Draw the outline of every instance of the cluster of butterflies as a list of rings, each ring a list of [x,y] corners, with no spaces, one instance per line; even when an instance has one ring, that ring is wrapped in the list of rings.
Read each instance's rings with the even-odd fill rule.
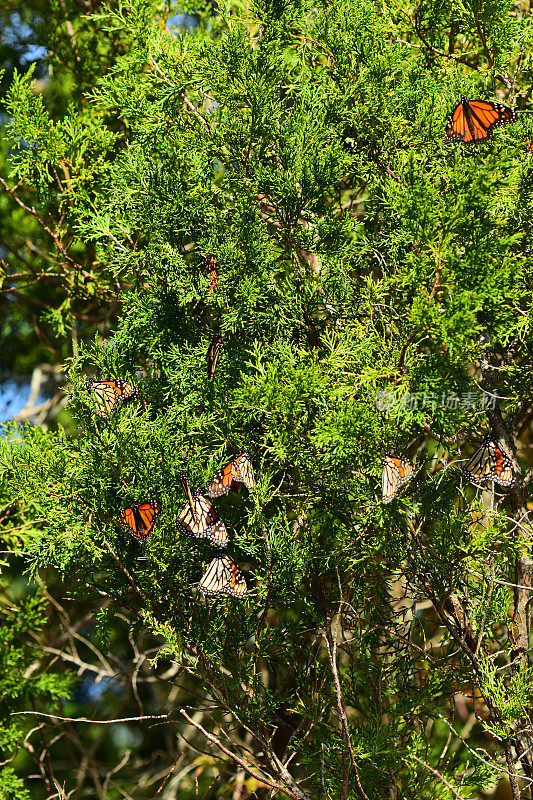
[[[218,551],[200,581],[198,588],[206,596],[225,594],[238,598],[244,597],[247,591],[245,577],[233,558],[226,552],[229,542],[229,537],[224,523],[207,497],[216,498],[238,490],[244,486],[251,491],[255,486],[255,478],[251,458],[248,452],[244,451],[231,459],[217,471],[205,491],[200,486],[192,490],[185,472],[179,472],[179,479],[187,499],[186,504],[175,522],[178,531],[185,535],[199,539],[207,539]],[[140,393],[137,387],[125,381],[109,379],[103,380],[90,379],[87,386],[89,392],[93,397],[97,413],[102,417],[110,417],[120,404],[139,397]],[[153,530],[163,511],[162,504],[155,500],[151,499],[138,504],[131,504],[119,512],[119,524],[140,543],[144,543]]]
[[[499,446],[490,433],[484,439],[481,445],[465,465],[462,472],[464,478],[475,485],[482,486],[490,481],[498,484],[503,487],[511,487],[515,481],[515,475],[512,462]],[[382,463],[382,502],[387,505],[394,499],[401,488],[410,481],[414,474],[415,468],[414,464],[408,457],[385,454]]]
[[[229,539],[224,523],[205,495],[215,498],[244,486],[251,490],[255,485],[253,469],[249,453],[243,452],[226,464],[217,472],[209,485],[206,494],[199,486],[192,492],[185,474],[180,472],[180,481],[187,497],[187,502],[176,522],[177,529],[183,534],[197,538],[205,538],[222,552],[217,553],[199,584],[199,591],[209,596],[225,593],[240,598],[246,594],[247,588],[243,574],[233,559],[225,552]],[[461,141],[465,145],[484,142],[491,138],[495,128],[518,121],[517,112],[499,103],[479,100],[469,101],[464,96],[449,116],[445,131],[445,142]],[[478,485],[493,481],[504,487],[512,486],[515,478],[511,461],[501,450],[492,436],[487,436],[480,447],[464,467],[463,474],[467,480]],[[139,398],[139,389],[131,383],[121,380],[96,380],[90,379],[87,389],[93,397],[97,414],[104,418],[110,417],[120,404]],[[144,542],[153,529],[162,512],[162,505],[153,499],[138,505],[134,504],[120,511],[120,524],[139,542]],[[382,501],[386,504],[391,502],[400,490],[414,475],[414,464],[409,458],[386,454],[383,460],[382,489]],[[220,356],[222,336],[217,332],[211,340],[206,356],[208,378],[212,380]],[[527,147],[533,152],[533,143],[524,138]]]
[[[499,103],[479,100],[469,101],[462,95],[461,99],[448,118],[445,130],[445,143],[459,141],[466,145],[485,142],[491,138],[494,130],[499,126],[516,122],[518,118],[517,112]],[[515,480],[512,462],[503,452],[492,436],[488,435],[463,469],[463,476],[470,482],[479,486],[492,481],[504,487],[512,486]],[[382,502],[386,504],[391,502],[396,496],[399,490],[413,478],[415,468],[413,462],[406,457],[385,454],[382,464]],[[526,147],[533,153],[533,142],[524,136]]]

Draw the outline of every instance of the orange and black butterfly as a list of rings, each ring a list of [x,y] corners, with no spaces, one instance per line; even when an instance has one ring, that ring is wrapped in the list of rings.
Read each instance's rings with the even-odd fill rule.
[[[414,465],[412,461],[405,457],[386,454],[383,458],[382,465],[383,469],[382,474],[382,502],[386,504],[390,503],[396,496],[399,490],[413,477],[414,471]]]
[[[131,505],[121,510],[119,515],[120,525],[139,542],[143,544],[152,531],[162,512],[162,506],[158,501],[150,500],[137,505],[132,503]]]
[[[241,598],[245,596],[247,591],[247,586],[243,573],[232,558],[226,554],[220,554],[213,559],[198,586],[200,592],[207,596],[214,596],[225,593],[236,598]]]
[[[533,143],[530,139],[525,136],[524,135],[523,140],[524,142],[526,147],[532,154],[533,152]]]
[[[216,472],[207,489],[207,494],[211,497],[215,498],[228,493],[233,490],[236,491],[244,485],[250,490],[255,487],[255,478],[250,455],[247,451],[242,451],[238,456],[228,462]]]
[[[450,115],[447,122],[445,132],[445,142],[461,141],[465,144],[481,143],[490,139],[495,128],[505,124],[517,122],[518,116],[514,110],[498,103],[479,100],[469,101],[462,95],[461,101],[455,108]]]
[[[186,504],[175,523],[179,533],[196,538],[206,538],[213,544],[221,548],[226,548],[229,540],[228,534],[224,524],[211,503],[201,492],[201,488],[197,487],[192,494],[192,505]]]
[[[139,389],[127,381],[110,379],[98,380],[90,379],[87,385],[87,389],[94,398],[96,410],[99,416],[107,418],[111,416],[119,404],[135,399],[139,396]]]
[[[178,478],[181,484],[187,499],[191,513],[195,521],[197,520],[194,504],[193,493],[192,493],[188,479],[185,473],[182,471],[178,473]]]
[[[463,468],[463,475],[465,479],[474,484],[480,486],[489,481],[493,481],[504,487],[512,486],[516,480],[512,462],[499,446],[493,436],[488,434],[478,449]]]
[[[206,356],[208,378],[212,380],[218,361],[222,343],[222,337],[220,333],[216,333],[213,337],[210,343]]]

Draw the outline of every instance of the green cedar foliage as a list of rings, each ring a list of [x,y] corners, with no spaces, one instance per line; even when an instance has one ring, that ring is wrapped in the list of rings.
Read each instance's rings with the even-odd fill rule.
[[[91,336],[96,323],[107,329],[117,316],[117,285],[110,289],[91,244],[76,236],[70,211],[77,205],[77,196],[87,201],[96,189],[105,155],[109,158],[116,136],[115,125],[102,126],[87,94],[98,79],[124,51],[118,38],[105,37],[89,16],[101,7],[99,0],[9,0],[0,7],[0,65],[7,67],[0,75],[0,282],[1,294],[0,317],[4,334],[0,348],[1,369],[26,374],[39,364],[58,363],[75,350],[77,338]],[[15,174],[21,180],[14,195],[6,190],[13,186]]]
[[[115,633],[125,623],[132,637],[151,636],[153,672],[165,686],[164,665],[177,664],[184,681],[150,699],[151,713],[169,714],[173,735],[198,735],[193,721],[186,729],[182,707],[231,753],[196,738],[199,752],[211,747],[201,772],[206,797],[233,797],[239,779],[249,793],[300,798],[479,798],[507,770],[515,800],[519,798],[517,774],[533,781],[527,627],[529,524],[521,478],[513,490],[484,494],[462,480],[456,465],[489,428],[507,450],[517,432],[519,467],[527,467],[532,395],[530,328],[531,280],[532,161],[521,140],[530,134],[531,30],[522,5],[422,3],[417,7],[355,0],[221,3],[216,15],[200,7],[194,32],[166,25],[170,9],[142,0],[85,17],[82,41],[115,43],[114,53],[81,88],[80,101],[57,115],[27,76],[16,76],[7,95],[13,177],[31,189],[36,207],[64,217],[71,256],[62,304],[49,317],[60,339],[67,329],[77,290],[105,305],[120,300],[121,314],[109,338],[85,336],[68,365],[70,419],[56,430],[7,427],[0,456],[8,528],[15,522],[30,575],[45,567],[57,569],[78,602],[102,602],[91,636],[112,653]],[[247,599],[202,599],[195,587],[214,554],[210,545],[177,535],[174,521],[185,501],[176,475],[184,468],[192,485],[206,486],[218,466],[245,447],[253,455],[258,487],[215,502],[231,536],[230,550],[247,575]],[[469,149],[443,143],[444,124],[461,95],[512,102],[522,113],[517,124],[499,129],[489,144]],[[97,417],[86,389],[86,374],[124,378],[141,386],[142,398],[119,409],[108,421]],[[164,513],[143,549],[116,524],[121,507],[151,498],[163,503]],[[381,452],[412,454],[419,474],[388,507],[380,499]],[[174,767],[170,749],[166,762],[143,762],[144,785],[133,768],[123,773],[123,790],[153,796],[154,776]],[[216,331],[224,337],[215,379],[208,381],[204,354]],[[130,717],[140,708],[107,698],[109,716]],[[174,789],[191,798],[196,790],[185,776]],[[60,187],[54,172],[65,162],[73,167]],[[481,386],[498,404],[482,408]],[[379,391],[393,403],[391,408],[376,408]],[[69,790],[77,778],[59,765]],[[194,755],[185,748],[177,754],[194,767]],[[100,749],[102,779],[111,766]],[[88,275],[79,267],[93,253]],[[245,758],[246,774],[231,752]]]
[[[0,610],[0,635],[2,643],[0,654],[0,750],[11,756],[4,761],[0,774],[0,797],[15,800],[25,800],[31,796],[20,778],[16,774],[12,763],[27,731],[23,716],[16,716],[20,712],[27,711],[41,702],[47,705],[56,705],[58,701],[70,694],[76,679],[74,673],[44,672],[36,670],[42,653],[40,635],[47,622],[46,603],[45,598],[39,594],[30,594],[25,598],[13,603],[3,595]]]

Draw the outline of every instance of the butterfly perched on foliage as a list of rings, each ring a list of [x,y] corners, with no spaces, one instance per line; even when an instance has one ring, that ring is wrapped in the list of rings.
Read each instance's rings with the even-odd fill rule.
[[[108,418],[113,413],[119,404],[135,399],[140,396],[139,389],[127,381],[110,379],[98,380],[90,379],[87,385],[87,389],[94,398],[96,410],[99,416]]]
[[[222,337],[220,333],[216,333],[213,337],[210,343],[206,356],[208,378],[212,380],[216,368],[220,353],[222,342]]]
[[[152,531],[162,512],[162,506],[158,501],[150,500],[137,505],[133,503],[120,511],[119,518],[121,524],[125,529],[129,533],[140,543],[144,543]]]
[[[201,579],[198,587],[200,592],[207,596],[214,596],[225,593],[236,598],[241,598],[245,596],[247,591],[247,586],[243,573],[232,558],[226,554],[219,554],[213,559],[205,573]]]
[[[492,481],[504,487],[512,486],[516,480],[512,462],[499,446],[493,436],[489,434],[484,439],[481,445],[463,468],[463,476],[470,482],[477,485],[482,485],[488,481]]]
[[[382,474],[382,502],[387,505],[394,499],[401,487],[405,485],[413,476],[414,472],[414,465],[412,461],[405,457],[386,454],[383,458],[382,465],[383,469]]]
[[[207,494],[211,497],[215,498],[228,493],[232,490],[237,491],[244,485],[250,490],[255,487],[255,478],[250,455],[247,451],[242,451],[239,455],[229,461],[216,472],[207,489]]]
[[[465,144],[480,143],[490,139],[495,128],[502,125],[517,122],[518,116],[515,111],[498,103],[479,100],[469,101],[462,95],[461,101],[455,108],[448,119],[445,131],[445,142],[460,141]]]
[[[192,494],[192,504],[184,507],[176,521],[177,530],[185,535],[197,538],[206,538],[213,544],[221,548],[226,548],[229,540],[228,534],[224,524],[211,503],[202,493],[201,487],[197,487]]]

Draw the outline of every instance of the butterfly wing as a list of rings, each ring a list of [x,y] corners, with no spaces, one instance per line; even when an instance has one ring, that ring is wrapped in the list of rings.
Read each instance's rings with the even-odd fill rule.
[[[162,512],[162,507],[160,503],[151,500],[145,502],[138,506],[138,511],[144,530],[144,537],[146,538],[152,531]]]
[[[243,574],[233,559],[227,554],[215,556],[207,570],[200,581],[198,588],[200,592],[207,596],[214,596],[225,593],[237,598],[241,598],[245,596],[247,591],[247,585]]]
[[[143,503],[138,506],[134,504],[121,510],[119,517],[121,525],[140,543],[144,543],[149,535],[152,531],[157,520],[160,516],[162,512],[162,507],[160,503],[151,500]]]
[[[138,528],[138,523],[135,515],[135,511],[133,507],[128,507],[121,510],[119,514],[120,523],[131,535],[138,539],[139,539]]]
[[[232,487],[234,480],[232,473],[232,468],[233,460],[230,460],[216,472],[207,489],[207,493],[211,498],[216,498],[229,493]]]
[[[99,416],[106,418],[111,416],[119,403],[128,401],[139,396],[139,389],[127,381],[107,379],[97,381],[90,379],[87,386],[89,392],[93,395],[95,402],[96,410]]]
[[[245,485],[248,490],[252,490],[255,486],[255,478],[250,454],[246,451],[242,451],[232,463],[232,476],[236,482]]]
[[[109,417],[115,409],[119,401],[119,396],[116,387],[115,382],[111,380],[107,380],[95,381],[91,379],[88,383],[87,388],[89,392],[93,397],[97,414],[102,417]]]
[[[463,469],[463,476],[471,483],[481,486],[490,479],[496,463],[493,449],[494,443],[491,437],[486,437],[483,442],[466,464]]]
[[[500,104],[488,101],[481,101],[478,100],[468,103],[469,108],[473,123],[474,131],[474,141],[481,141],[490,138],[494,129],[502,125],[513,123],[518,120],[518,115],[510,108]]]
[[[513,464],[511,460],[503,451],[492,436],[486,436],[482,445],[477,452],[472,457],[463,470],[471,476],[477,477],[475,470],[470,465],[478,454],[480,466],[478,470],[480,477],[475,480],[471,477],[468,479],[473,483],[481,484],[487,481],[493,481],[501,486],[512,486],[515,481],[515,474]]]
[[[445,130],[445,142],[448,143],[454,141],[464,141],[466,130],[466,118],[463,107],[463,103],[461,101],[451,113],[448,119]]]
[[[494,129],[502,125],[516,122],[519,116],[510,108],[500,104],[489,101],[476,100],[469,102],[462,96],[461,102],[454,110],[448,120],[445,132],[445,142],[458,140],[466,144],[478,143],[486,141],[491,138]]]
[[[140,393],[138,388],[129,382],[121,380],[116,380],[118,381],[114,381],[115,387],[117,391],[120,402],[126,402],[130,400],[138,398]]]
[[[223,548],[227,547],[229,539],[227,531],[223,522],[209,500],[201,494],[198,487],[193,494],[193,502],[196,518],[194,518],[188,505],[185,506],[176,521],[176,526],[179,532],[185,535],[197,538],[207,538],[211,543]]]
[[[220,353],[222,341],[222,337],[220,333],[216,333],[210,343],[206,357],[208,378],[212,380],[216,368]]]
[[[405,457],[400,457],[386,454],[383,460],[382,483],[382,502],[386,504],[390,503],[395,497],[402,486],[406,484],[412,477],[414,473],[414,465],[412,461]]]
[[[513,465],[511,461],[495,443],[494,448],[494,452],[495,462],[492,473],[491,479],[495,482],[504,487],[508,487],[513,485],[515,481],[515,475]]]

